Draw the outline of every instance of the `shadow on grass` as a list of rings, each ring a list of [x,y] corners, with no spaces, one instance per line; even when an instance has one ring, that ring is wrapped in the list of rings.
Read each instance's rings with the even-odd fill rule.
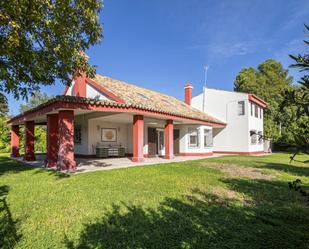
[[[4,186],[0,186],[0,248],[13,248],[17,242],[21,239],[21,235],[19,234],[18,234],[16,226],[17,226],[18,222],[13,220],[12,214],[7,203],[6,199],[9,192],[9,187],[6,185],[2,185]]]
[[[296,166],[292,164],[271,163],[270,163],[267,163],[263,165],[260,165],[264,168],[275,170],[294,175],[301,177],[304,176],[308,177],[309,175],[309,167]]]
[[[101,219],[91,224],[87,224],[81,234],[78,242],[65,239],[66,246],[71,249],[76,248],[167,248],[276,248],[309,248],[308,235],[309,213],[307,208],[290,199],[292,194],[284,183],[278,182],[254,181],[233,179],[226,182],[227,185],[241,193],[248,194],[253,202],[244,204],[230,198],[226,198],[196,189],[192,190],[191,194],[180,199],[174,198],[166,198],[157,209],[145,208],[139,206],[122,204],[113,206],[111,211],[103,215]],[[262,197],[266,198],[263,203],[258,202]],[[273,198],[279,198],[274,203]]]
[[[27,171],[36,169],[33,173],[34,175],[48,172],[49,175],[54,176],[58,179],[61,179],[70,177],[70,174],[63,173],[55,170],[49,170],[35,166],[30,165],[14,160],[13,160],[8,157],[6,157],[0,156],[0,176],[9,173],[19,173]]]

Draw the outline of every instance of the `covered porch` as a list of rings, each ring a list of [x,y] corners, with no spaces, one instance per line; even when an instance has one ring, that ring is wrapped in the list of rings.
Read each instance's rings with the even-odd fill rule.
[[[21,124],[25,126],[25,154],[23,158],[26,161],[36,161],[34,147],[34,130],[36,125],[46,124],[47,128],[47,146],[46,151],[45,166],[49,168],[54,168],[64,171],[76,171],[78,163],[87,163],[86,159],[92,159],[96,157],[98,148],[123,148],[126,163],[138,163],[145,162],[145,158],[160,158],[157,160],[171,160],[175,158],[175,154],[181,156],[203,156],[212,155],[212,148],[205,148],[202,146],[194,148],[188,148],[188,129],[195,127],[199,127],[211,129],[214,124],[203,121],[162,113],[154,112],[147,110],[141,110],[137,108],[129,108],[122,104],[105,103],[102,101],[90,101],[83,98],[70,97],[73,101],[57,101],[53,101],[16,117],[9,121],[12,128],[11,137],[11,157],[19,157],[20,136],[19,132]],[[109,157],[104,160],[114,160]],[[92,161],[96,164],[96,159]]]

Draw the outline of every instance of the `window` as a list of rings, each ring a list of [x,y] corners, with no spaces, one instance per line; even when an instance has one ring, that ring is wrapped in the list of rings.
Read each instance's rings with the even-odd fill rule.
[[[263,110],[264,109],[260,108],[260,119],[264,118],[263,117]]]
[[[77,144],[81,144],[81,127],[80,125],[76,125],[75,127],[74,125],[74,143]]]
[[[238,104],[238,115],[245,115],[245,102],[243,101],[239,101]]]
[[[256,105],[254,105],[255,109],[255,117],[259,118],[258,117],[258,115],[259,109],[258,111],[259,107]]]
[[[213,140],[212,129],[205,129],[204,132],[204,147],[212,147],[213,145]]]
[[[199,133],[198,129],[189,129],[189,147],[198,147],[199,145]]]
[[[263,143],[263,135],[262,131],[259,131],[258,134],[258,143],[261,144]]]
[[[250,103],[251,111],[251,116],[253,116],[253,103]]]
[[[257,134],[255,130],[251,130],[250,133],[251,140],[251,144],[256,144],[257,142]]]

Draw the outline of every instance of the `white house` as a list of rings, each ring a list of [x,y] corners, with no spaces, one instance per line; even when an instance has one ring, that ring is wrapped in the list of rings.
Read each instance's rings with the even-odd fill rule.
[[[216,128],[213,129],[213,151],[220,153],[255,154],[261,153],[264,151],[263,144],[263,114],[266,104],[263,100],[252,94],[221,90],[208,88],[204,88],[202,93],[192,98],[191,103],[192,106],[217,118],[226,123],[226,127]]]
[[[20,126],[25,125],[25,160],[35,160],[34,147],[34,129],[36,125],[47,124],[47,145],[46,166],[75,171],[76,166],[75,157],[88,157],[129,156],[136,162],[143,162],[145,157],[161,156],[167,159],[172,159],[174,155],[189,156],[210,156],[213,152],[228,153],[261,153],[263,149],[262,143],[256,134],[263,134],[263,110],[266,106],[265,102],[253,95],[206,89],[204,93],[192,98],[192,84],[187,84],[184,89],[186,99],[182,101],[171,96],[97,74],[93,79],[89,78],[84,75],[74,78],[71,86],[66,88],[62,96],[58,96],[41,105],[13,118],[9,122],[12,128],[11,137],[11,155],[16,158],[19,154]]]

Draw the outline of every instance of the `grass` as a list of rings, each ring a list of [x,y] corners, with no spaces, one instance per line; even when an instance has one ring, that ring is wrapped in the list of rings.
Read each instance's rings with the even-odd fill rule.
[[[28,166],[9,160],[5,154],[0,155],[0,248],[138,248],[281,248],[309,248],[309,211],[307,199],[296,192],[289,190],[287,182],[300,178],[305,189],[309,191],[309,170],[308,165],[296,162],[289,164],[289,154],[280,153],[267,156],[252,157],[248,156],[231,156],[184,162],[79,174],[68,176]],[[239,167],[236,174],[230,174],[222,168],[229,167]]]

